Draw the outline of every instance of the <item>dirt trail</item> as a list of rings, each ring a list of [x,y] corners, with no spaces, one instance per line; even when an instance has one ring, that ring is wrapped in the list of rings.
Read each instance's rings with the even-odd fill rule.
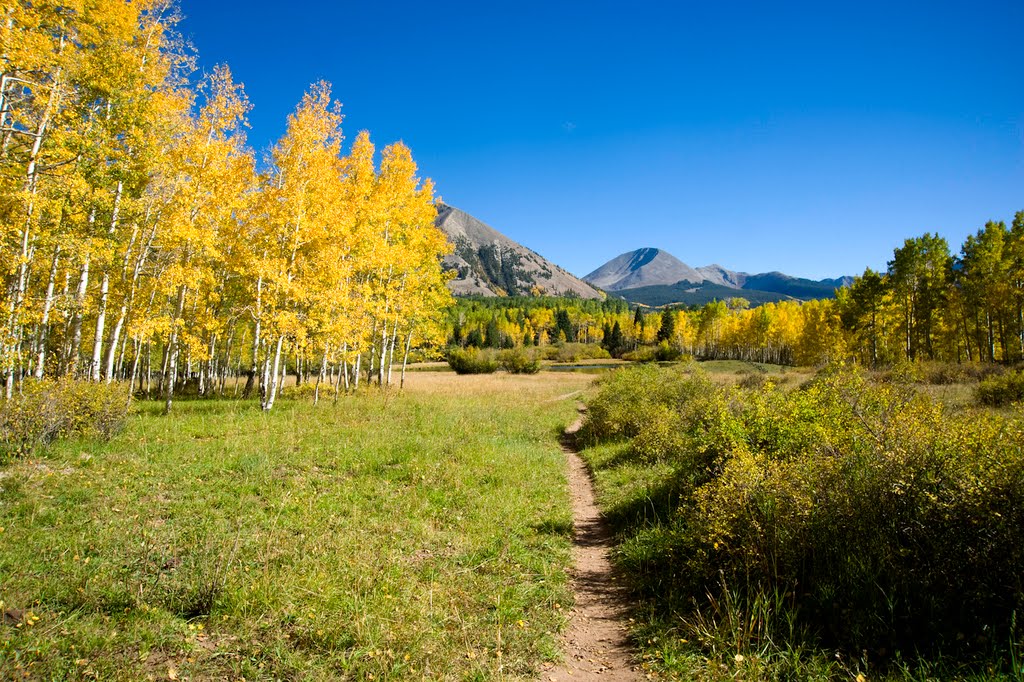
[[[569,628],[564,638],[566,653],[566,662],[545,672],[541,679],[560,682],[568,680],[641,680],[644,676],[635,668],[633,651],[628,642],[625,628],[628,615],[628,604],[624,590],[616,581],[609,558],[611,546],[611,535],[595,503],[592,481],[585,464],[572,446],[572,435],[582,426],[582,415],[567,429],[563,447],[569,466],[569,481],[573,502],[574,528],[574,569],[572,583],[576,602],[572,614]]]

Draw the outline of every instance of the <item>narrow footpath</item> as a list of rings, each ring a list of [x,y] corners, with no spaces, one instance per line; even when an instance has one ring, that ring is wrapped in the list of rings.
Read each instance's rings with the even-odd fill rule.
[[[644,678],[634,663],[634,653],[627,639],[628,602],[624,588],[617,583],[610,561],[611,535],[595,503],[593,485],[588,469],[572,445],[572,437],[582,426],[583,414],[567,430],[562,446],[568,461],[570,486],[573,502],[574,530],[574,567],[572,582],[575,601],[569,628],[564,637],[565,661],[560,665],[544,672],[542,679],[554,682],[589,680],[640,680]]]

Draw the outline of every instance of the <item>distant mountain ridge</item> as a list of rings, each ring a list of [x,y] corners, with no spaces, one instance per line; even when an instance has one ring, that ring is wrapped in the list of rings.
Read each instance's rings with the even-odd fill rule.
[[[852,281],[851,276],[817,281],[793,277],[780,272],[752,274],[732,271],[716,264],[693,268],[667,252],[656,248],[643,248],[619,255],[585,276],[583,280],[632,302],[658,306],[673,303],[698,304],[731,295],[746,298],[755,304],[771,301],[791,299],[807,300],[834,297],[835,288],[849,285]]]
[[[593,287],[464,211],[443,203],[438,203],[436,226],[446,234],[454,247],[454,252],[444,258],[442,267],[457,274],[448,284],[454,295],[507,296],[535,295],[576,296],[581,298],[598,299],[605,296]]]

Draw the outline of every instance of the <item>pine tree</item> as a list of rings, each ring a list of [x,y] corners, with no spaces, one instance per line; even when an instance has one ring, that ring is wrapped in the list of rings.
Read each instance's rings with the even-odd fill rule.
[[[560,341],[569,342],[576,342],[576,331],[571,321],[567,309],[560,308],[555,314],[554,326],[555,334]]]
[[[620,357],[625,350],[625,339],[622,332],[620,321],[616,320],[615,321],[610,332],[606,348],[613,357]]]
[[[675,313],[671,309],[667,309],[662,312],[661,325],[657,334],[657,340],[660,342],[667,342],[671,343],[674,339],[675,335],[676,324]]]

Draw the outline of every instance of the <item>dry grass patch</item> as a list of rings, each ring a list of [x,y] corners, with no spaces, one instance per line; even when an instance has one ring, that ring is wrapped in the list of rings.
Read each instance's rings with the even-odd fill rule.
[[[442,396],[506,398],[525,403],[540,403],[571,391],[585,389],[594,382],[595,377],[584,373],[543,371],[534,375],[516,375],[505,373],[498,373],[487,375],[462,376],[449,372],[420,372],[407,374],[405,388],[409,393]]]

